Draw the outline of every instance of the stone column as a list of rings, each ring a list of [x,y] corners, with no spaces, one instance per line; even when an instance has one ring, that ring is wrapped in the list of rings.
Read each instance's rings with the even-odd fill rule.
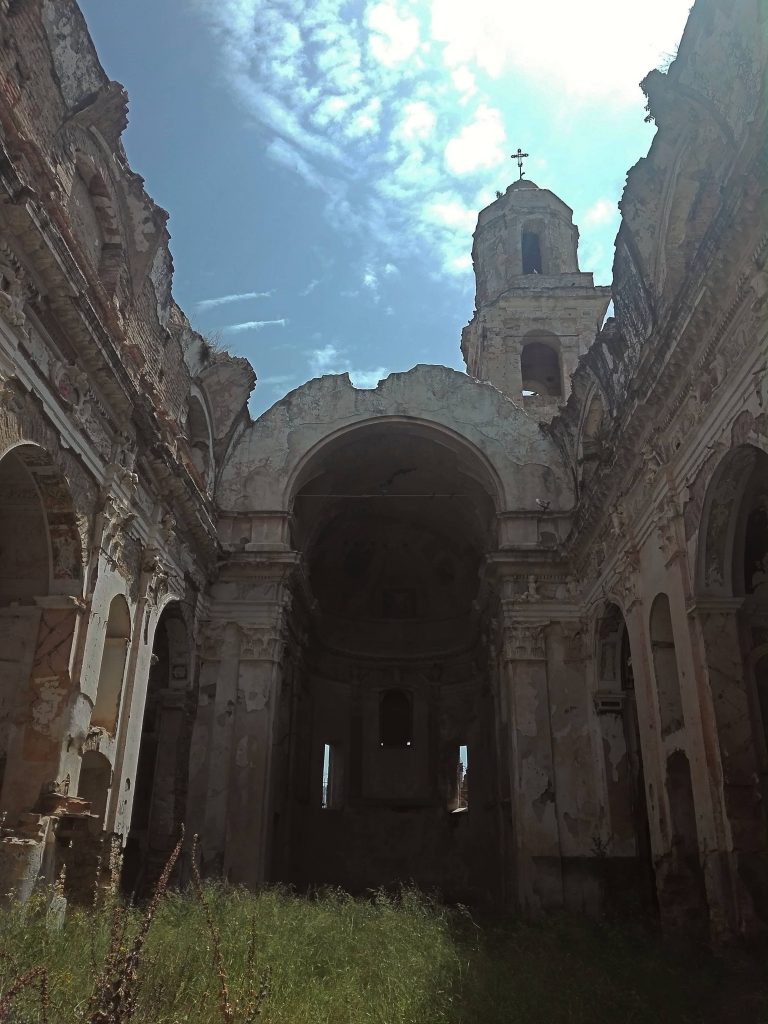
[[[224,867],[226,875],[232,882],[250,884],[265,881],[272,828],[272,762],[273,734],[281,683],[281,671],[285,641],[283,617],[286,606],[276,601],[271,624],[241,624],[237,692],[230,758],[229,796]]]
[[[555,780],[550,718],[545,633],[548,622],[511,620],[509,613],[505,613],[508,620],[503,629],[503,671],[501,684],[506,690],[506,703],[509,717],[511,810],[515,840],[518,898],[519,907],[530,914],[563,905],[563,889],[560,846],[555,799]]]
[[[208,716],[211,726],[206,741],[198,728],[194,740],[192,757],[205,757],[205,816],[201,840],[204,867],[210,871],[220,871],[231,881],[253,886],[267,877],[272,823],[272,785],[273,737],[282,681],[282,666],[292,594],[291,587],[299,556],[293,552],[234,552],[222,567],[218,582],[212,588],[208,629],[221,637],[217,652],[209,642],[201,663],[200,701],[213,706]],[[192,763],[193,792],[200,793],[199,769]]]

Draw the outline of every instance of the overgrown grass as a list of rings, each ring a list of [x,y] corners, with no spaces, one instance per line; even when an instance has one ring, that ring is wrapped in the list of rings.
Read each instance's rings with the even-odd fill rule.
[[[247,1020],[280,1024],[579,1024],[722,1024],[766,1024],[768,1020],[767,984],[754,961],[723,962],[708,955],[674,955],[649,936],[563,917],[536,924],[508,921],[479,925],[466,911],[450,910],[411,890],[396,899],[381,893],[361,901],[332,890],[307,899],[275,887],[255,895],[240,889],[208,884],[203,890],[220,943],[233,1021],[242,1024]],[[202,902],[192,893],[166,892],[149,931],[138,969],[136,1021],[164,1024],[213,1024],[224,1019],[216,961]],[[109,948],[112,917],[109,909],[70,912],[63,930],[49,930],[41,900],[0,914],[0,990],[3,994],[24,971],[44,965],[48,970],[49,1018],[52,1022],[91,1021],[91,996]],[[31,986],[15,997],[7,1021],[40,1021],[39,991]],[[122,944],[127,951],[140,927],[142,912],[128,910]],[[252,997],[261,987],[263,998],[254,1005]]]

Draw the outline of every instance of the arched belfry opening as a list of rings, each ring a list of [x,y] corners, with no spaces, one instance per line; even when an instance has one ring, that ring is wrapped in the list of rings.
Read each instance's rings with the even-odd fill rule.
[[[485,622],[480,589],[484,556],[495,547],[494,479],[478,452],[435,428],[411,422],[393,421],[362,426],[325,445],[307,464],[296,487],[293,509],[293,546],[303,554],[307,590],[297,610],[307,640],[282,699],[293,703],[280,717],[291,733],[275,799],[273,876],[302,885],[339,884],[354,892],[411,880],[458,898],[491,899],[498,888],[498,846],[493,800],[495,773],[491,692],[481,642]],[[468,813],[456,815],[456,767],[462,749],[473,767],[466,780]]]
[[[563,386],[559,338],[548,331],[534,331],[526,334],[522,341],[520,360],[520,368],[522,384],[522,393],[523,397],[561,398],[563,394]]]

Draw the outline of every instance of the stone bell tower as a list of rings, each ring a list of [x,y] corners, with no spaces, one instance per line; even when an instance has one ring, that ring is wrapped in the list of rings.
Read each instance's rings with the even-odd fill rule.
[[[553,415],[570,393],[570,378],[580,357],[591,344],[608,308],[611,287],[594,285],[592,273],[580,272],[577,262],[578,230],[572,219],[573,212],[558,196],[523,177],[519,178],[495,202],[480,212],[472,252],[476,283],[475,314],[462,333],[461,349],[470,375],[493,384],[506,395],[546,415]]]

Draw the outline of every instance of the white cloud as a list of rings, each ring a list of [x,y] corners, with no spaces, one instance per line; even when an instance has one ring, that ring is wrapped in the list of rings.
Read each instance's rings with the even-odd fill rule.
[[[619,219],[619,213],[615,200],[600,198],[588,209],[581,219],[581,226],[586,227],[599,226],[608,224]]]
[[[197,310],[201,312],[224,305],[240,301],[272,297],[274,294],[274,289],[269,291],[257,292],[256,291],[231,294],[198,301],[195,305]]]
[[[420,24],[416,17],[402,15],[395,4],[388,2],[380,2],[368,7],[365,20],[367,25],[371,30],[369,45],[372,54],[377,61],[387,67],[402,63],[414,54],[420,44]]]
[[[515,125],[515,87],[521,76],[535,82],[543,97],[566,94],[568,111],[574,104],[591,102],[596,113],[639,101],[638,81],[677,43],[691,0],[648,0],[642,5],[612,0],[540,0],[539,4],[509,6],[496,0],[361,0],[357,5],[341,0],[198,0],[213,26],[222,51],[221,67],[239,98],[266,131],[268,156],[325,196],[325,213],[332,225],[376,245],[378,274],[388,257],[421,246],[447,275],[466,272],[469,214],[435,210],[440,194],[456,191],[458,204],[474,215],[515,173],[507,161]],[[608,230],[607,212],[597,207],[586,213],[585,229]],[[535,173],[545,162],[536,154],[528,165]]]
[[[458,135],[448,141],[444,149],[446,166],[454,174],[466,174],[482,168],[491,168],[505,162],[504,144],[506,140],[506,134],[500,111],[481,103],[476,110],[474,120],[462,128]]]
[[[341,362],[341,354],[334,344],[330,343],[311,351],[309,358],[309,367],[313,375],[317,376],[325,374],[332,374],[345,372],[347,366]]]
[[[375,388],[379,380],[383,379],[389,372],[385,367],[378,367],[368,370],[352,367],[349,361],[341,350],[332,342],[310,351],[309,356],[309,371],[314,376],[348,373],[353,386],[362,389]]]
[[[425,102],[420,99],[403,105],[401,118],[393,131],[393,138],[406,141],[427,139],[434,132],[437,120],[434,110]]]
[[[309,295],[319,286],[320,282],[318,279],[312,279],[303,290],[299,293],[300,297],[306,297]]]
[[[468,65],[496,78],[511,70],[527,73],[559,90],[565,88],[571,95],[598,98],[613,105],[638,100],[638,82],[679,40],[690,6],[690,0],[647,0],[642,4],[619,3],[615,0],[583,0],[578,5],[571,0],[541,0],[537,3],[515,5],[513,10],[495,0],[431,0],[431,37],[443,45],[443,59],[449,70]]]
[[[389,370],[381,366],[371,370],[350,369],[348,372],[353,386],[360,389],[375,389],[380,381],[388,375]]]
[[[285,327],[289,321],[285,318],[278,319],[254,321],[249,321],[225,326],[222,330],[226,333],[238,333],[250,330],[254,330],[259,331],[266,327],[273,326]]]

